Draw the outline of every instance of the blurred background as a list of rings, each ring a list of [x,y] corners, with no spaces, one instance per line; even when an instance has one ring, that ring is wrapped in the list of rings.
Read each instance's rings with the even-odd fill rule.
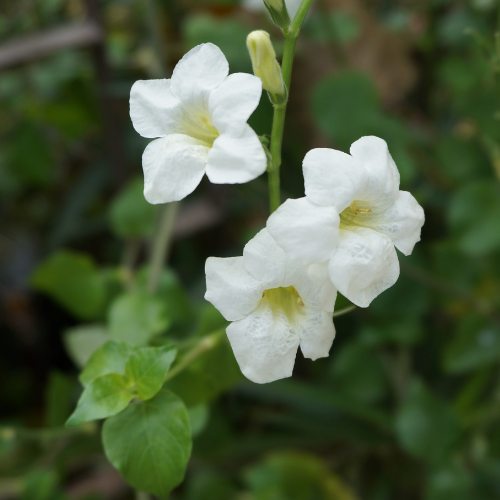
[[[500,500],[500,74],[499,3],[493,0],[315,0],[297,46],[284,142],[282,177],[282,198],[303,196],[302,157],[312,147],[332,147],[346,151],[360,136],[373,134],[385,138],[401,173],[401,189],[411,191],[427,212],[421,240],[411,257],[400,256],[401,277],[366,310],[358,309],[335,320],[337,335],[329,357],[313,362],[298,355],[293,378],[261,386],[243,379],[227,342],[170,384],[189,406],[195,444],[185,480],[170,496],[179,500]],[[205,300],[204,260],[209,256],[240,256],[245,242],[263,227],[269,210],[266,176],[244,185],[213,185],[206,181],[180,205],[169,260],[158,291],[160,313],[152,311],[151,325],[123,322],[121,295],[131,286],[144,287],[158,209],[143,201],[141,155],[147,141],[134,132],[128,114],[129,91],[134,81],[168,74],[186,51],[203,41],[217,44],[229,60],[231,72],[252,72],[244,40],[251,30],[269,30],[279,58],[283,39],[258,0],[0,0],[0,499],[45,500],[83,500],[132,499],[135,495],[103,456],[98,423],[65,430],[64,425],[79,396],[78,373],[92,351],[115,329],[126,327],[179,340],[205,334],[226,323]],[[249,122],[259,135],[270,134],[272,110],[266,94]],[[297,0],[288,0],[291,14],[297,9]],[[339,296],[337,310],[349,304]]]

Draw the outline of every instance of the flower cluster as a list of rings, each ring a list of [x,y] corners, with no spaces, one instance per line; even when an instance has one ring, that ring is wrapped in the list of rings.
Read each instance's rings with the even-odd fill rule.
[[[359,307],[367,307],[375,297],[395,283],[399,275],[399,263],[395,247],[408,256],[419,239],[424,219],[423,210],[410,193],[399,190],[399,173],[385,142],[377,137],[363,137],[351,145],[350,155],[331,149],[314,149],[305,156],[303,163],[305,197],[286,201],[268,218],[267,227],[245,245],[243,256],[231,258],[208,258],[206,265],[207,292],[205,296],[231,323],[226,332],[242,372],[253,382],[266,383],[291,375],[298,346],[305,356],[314,359],[327,356],[335,334],[332,318],[337,290]],[[143,137],[158,138],[148,145],[144,153],[145,197],[150,203],[162,203],[182,199],[194,190],[205,173],[213,183],[243,183],[254,179],[266,170],[266,156],[258,137],[246,122],[259,103],[262,90],[261,78],[245,74],[228,75],[228,63],[221,51],[213,44],[203,44],[191,50],[176,66],[171,80],[138,81],[132,88],[130,107],[134,127]]]

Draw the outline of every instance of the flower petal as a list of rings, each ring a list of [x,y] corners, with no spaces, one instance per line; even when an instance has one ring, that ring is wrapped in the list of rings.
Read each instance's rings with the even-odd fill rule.
[[[384,140],[374,136],[366,136],[353,143],[350,148],[350,152],[354,159],[358,161],[365,169],[367,176],[367,181],[365,187],[364,192],[359,199],[365,201],[373,201],[377,207],[388,207],[394,202],[398,194],[400,177],[399,172],[389,152],[387,144]]]
[[[156,204],[181,200],[193,191],[199,184],[204,174],[207,160],[208,148],[198,141],[190,137],[179,134],[174,134],[152,141],[146,148],[143,154],[142,161],[145,181],[144,196],[149,203]]]
[[[367,307],[373,299],[396,282],[399,275],[399,262],[392,242],[388,237],[371,229],[361,227],[357,227],[350,230],[341,230],[338,246],[329,263],[329,275],[335,287],[352,302],[360,307]]]
[[[250,380],[256,383],[266,383],[291,376],[300,339],[297,334],[292,332],[289,324],[284,316],[274,316],[269,307],[261,306],[244,318],[231,324],[226,331],[237,361],[243,374]]]
[[[318,310],[322,310],[333,313],[337,294],[337,291],[329,277],[328,268],[328,261],[320,264],[313,264],[308,266],[303,274],[293,284],[305,304],[309,308],[313,308]]]
[[[261,283],[250,275],[245,269],[243,261],[243,257],[225,258],[219,258],[211,257],[207,259],[205,267],[207,288],[205,299],[214,305],[228,321],[240,320],[256,308],[260,301],[264,290]]]
[[[215,45],[211,43],[205,43],[195,47],[186,54],[178,63],[173,71],[171,82],[171,90],[174,95],[184,103],[188,104],[193,100],[198,102],[200,94],[206,94],[221,84],[227,76],[229,72],[229,66],[226,58],[220,49]]]
[[[310,201],[320,206],[334,206],[339,214],[362,193],[367,179],[366,172],[352,156],[336,150],[323,148],[318,148],[308,152],[303,161],[303,171],[305,187],[305,194]]]
[[[245,245],[243,252],[244,265],[247,271],[256,279],[262,282],[266,289],[279,287],[284,285],[285,276],[288,258],[286,254],[271,236],[266,228],[261,231]]]
[[[249,117],[258,106],[262,92],[262,81],[256,76],[244,73],[236,73],[230,75],[216,88],[210,93],[209,100],[209,110],[215,127],[222,133],[228,133],[235,136],[240,135]]]
[[[425,218],[423,209],[411,194],[405,191],[400,191],[398,197],[392,206],[378,215],[368,227],[369,227],[389,237],[397,248],[406,255],[410,255],[415,245],[420,239],[421,229],[424,223]]]
[[[171,81],[166,79],[157,79],[155,80],[140,80],[135,82],[131,89],[130,100],[130,114],[134,128],[142,137],[153,138],[162,137],[168,134],[180,132],[181,128],[174,116],[178,111],[180,104],[179,100],[173,95],[170,89]]]
[[[313,263],[320,263],[329,260],[337,244],[339,233],[339,216],[334,207],[327,207],[319,206],[310,202],[304,197],[299,199],[289,199],[278,208],[269,218],[267,222],[267,227],[271,235],[285,251],[291,259],[299,261],[306,265]]]
[[[335,329],[332,318],[332,314],[325,311],[311,310],[305,312],[299,328],[300,346],[304,357],[314,360],[319,358],[328,356],[335,336]]]
[[[267,160],[262,146],[255,132],[246,123],[240,137],[234,137],[227,134],[220,135],[214,142],[208,157],[207,176],[212,183],[223,184],[245,183],[251,181],[265,172],[267,165]]]

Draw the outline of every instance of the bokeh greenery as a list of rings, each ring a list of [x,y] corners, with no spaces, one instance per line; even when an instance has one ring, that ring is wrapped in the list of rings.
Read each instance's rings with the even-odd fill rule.
[[[421,241],[410,258],[400,255],[401,277],[369,307],[335,319],[337,335],[329,357],[313,362],[298,356],[293,378],[261,386],[244,380],[225,337],[217,333],[215,344],[161,389],[148,381],[140,390],[159,427],[177,423],[176,435],[188,442],[190,424],[193,447],[184,482],[171,493],[172,500],[491,500],[500,499],[500,44],[500,7],[495,0],[358,1],[317,0],[305,23],[297,48],[284,143],[282,175],[283,198],[302,196],[301,158],[312,147],[333,147],[346,151],[359,136],[374,134],[385,139],[400,170],[402,189],[411,191],[427,213]],[[0,340],[0,499],[45,500],[135,498],[104,458],[99,422],[64,428],[82,390],[80,381],[88,387],[101,371],[99,354],[113,349],[114,370],[107,376],[120,387],[117,406],[129,400],[127,377],[137,377],[151,353],[162,353],[161,379],[169,369],[172,351],[179,350],[173,369],[199,340],[222,330],[227,323],[204,299],[204,261],[209,256],[239,256],[246,241],[265,225],[268,206],[266,176],[246,185],[216,186],[205,182],[182,203],[169,263],[154,294],[148,285],[149,252],[159,212],[142,198],[141,155],[147,141],[134,132],[128,116],[128,95],[134,80],[156,76],[159,62],[146,2],[140,0],[101,1],[111,78],[102,90],[90,49],[62,50],[40,60],[1,71],[0,78],[1,333]],[[156,17],[168,71],[189,48],[206,41],[220,45],[233,71],[252,71],[244,40],[252,29],[269,29],[279,56],[283,41],[264,10],[251,10],[233,0],[158,0]],[[0,6],[0,38],[3,44],[19,36],[86,19],[85,3],[80,0],[35,0],[31,2],[6,2]],[[141,433],[140,415],[132,404],[121,414],[106,406],[105,448],[116,434],[131,436]],[[115,169],[105,147],[109,139],[99,98],[103,90],[116,108],[115,124],[124,160]],[[139,488],[148,480],[148,471],[173,445],[161,434],[138,477],[127,478]],[[259,134],[270,134],[271,108],[266,96],[249,122]],[[117,467],[126,467],[123,450],[116,446],[107,453]],[[156,403],[169,410],[172,419],[155,410]],[[337,310],[349,304],[339,296]],[[174,485],[183,472],[173,471]]]

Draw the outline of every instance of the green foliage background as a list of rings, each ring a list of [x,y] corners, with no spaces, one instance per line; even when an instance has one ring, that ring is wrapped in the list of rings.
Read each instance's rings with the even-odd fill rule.
[[[293,378],[259,386],[243,378],[223,332],[227,322],[204,299],[204,263],[207,256],[239,256],[246,241],[264,226],[268,211],[266,176],[245,185],[217,186],[205,182],[182,203],[168,265],[154,294],[148,287],[149,252],[159,211],[142,197],[141,155],[147,141],[134,132],[128,116],[128,97],[132,82],[159,74],[147,1],[106,0],[101,3],[111,77],[104,90],[116,108],[114,121],[123,158],[117,170],[105,147],[110,139],[99,97],[98,74],[89,49],[62,50],[40,60],[1,71],[0,78],[0,302],[0,497],[26,500],[129,499],[136,495],[115,473],[109,460],[135,488],[156,493],[177,500],[500,500],[500,38],[500,7],[495,0],[317,1],[306,20],[297,49],[284,142],[282,177],[282,198],[303,196],[302,157],[312,147],[333,147],[346,151],[358,137],[374,134],[385,139],[401,173],[401,188],[413,193],[427,214],[421,241],[410,258],[400,255],[401,277],[369,307],[335,319],[337,334],[329,357],[313,362],[298,355]],[[270,31],[279,58],[283,40],[265,12],[250,11],[233,0],[158,0],[156,16],[168,70],[188,50],[203,41],[218,44],[229,60],[231,72],[252,71],[244,40],[253,28]],[[86,3],[80,0],[38,0],[0,4],[0,49],[16,37],[86,19]],[[249,122],[259,134],[270,134],[271,107],[266,95]],[[144,442],[150,443],[139,469],[132,462]],[[185,360],[201,344],[195,360],[181,372]],[[148,441],[145,420],[157,437]],[[107,417],[101,438],[101,423],[91,419]],[[336,309],[349,305],[339,296]],[[70,414],[74,427],[63,427]],[[84,385],[85,394],[74,412]]]

